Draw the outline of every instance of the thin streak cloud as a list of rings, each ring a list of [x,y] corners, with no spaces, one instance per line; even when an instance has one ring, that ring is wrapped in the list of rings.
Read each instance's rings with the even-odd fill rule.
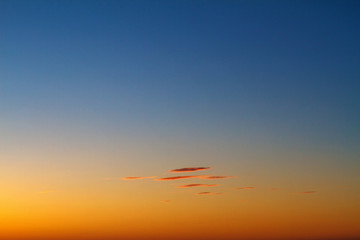
[[[224,193],[220,193],[208,192],[200,192],[196,194],[199,195],[219,195]]]
[[[220,179],[233,178],[236,176],[221,176],[203,175],[194,175],[190,176],[180,176],[168,177],[156,179],[154,180],[165,181],[171,180],[186,179],[191,178],[208,179],[213,180]]]
[[[154,180],[163,181],[175,180],[182,179],[194,178],[198,178],[201,176],[176,176],[172,177],[168,177],[156,179]]]
[[[246,190],[255,189],[255,187],[242,187],[238,188],[235,188],[235,190]]]
[[[153,176],[149,177],[128,177],[120,178],[123,180],[138,180],[143,179],[154,178],[157,176]]]
[[[169,172],[175,172],[173,173],[182,172],[192,172],[197,171],[210,169],[212,167],[187,167],[189,168],[184,168],[169,170]]]
[[[198,187],[210,187],[217,186],[220,184],[188,184],[186,185],[178,186],[178,188],[183,188]]]
[[[224,179],[231,178],[235,178],[235,176],[214,176],[208,175],[204,175],[199,177],[201,179]]]

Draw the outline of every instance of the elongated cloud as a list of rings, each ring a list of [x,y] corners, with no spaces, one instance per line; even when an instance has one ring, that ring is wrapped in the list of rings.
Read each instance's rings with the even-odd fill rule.
[[[123,180],[138,180],[143,179],[154,178],[157,176],[153,176],[149,177],[128,177],[120,178]]]
[[[196,194],[199,195],[217,195],[222,194],[224,193],[220,193],[208,192],[200,192]]]
[[[188,185],[178,186],[178,188],[182,188],[197,187],[208,187],[217,186],[220,184],[186,184]]]
[[[315,191],[307,191],[303,192],[299,192],[302,194],[312,194],[317,192]]]
[[[201,179],[222,179],[233,178],[236,176],[217,176],[207,175],[203,175],[198,177]]]
[[[200,192],[196,194],[201,195],[212,194],[212,192]]]
[[[163,203],[169,203],[171,201],[169,200],[163,200],[159,202]]]
[[[165,181],[169,180],[173,180],[184,179],[191,178],[208,179],[212,180],[219,179],[232,178],[235,176],[220,176],[204,175],[193,175],[191,176],[180,176],[168,177],[156,179],[155,180]]]
[[[176,172],[174,173],[181,172],[192,172],[197,171],[210,169],[210,167],[190,167],[186,168],[183,168],[171,170],[168,171],[171,172]]]
[[[243,187],[239,188],[235,188],[235,190],[246,190],[255,189],[255,187]]]
[[[155,180],[163,181],[174,180],[182,179],[193,178],[197,178],[201,176],[175,176],[173,177],[168,177],[156,179]]]

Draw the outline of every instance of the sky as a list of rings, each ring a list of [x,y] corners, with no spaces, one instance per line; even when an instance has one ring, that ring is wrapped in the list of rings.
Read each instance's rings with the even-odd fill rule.
[[[5,240],[218,240],[242,240],[289,239],[299,240],[360,239],[360,93],[360,1],[264,1],[204,0],[160,1],[0,0],[0,239]]]

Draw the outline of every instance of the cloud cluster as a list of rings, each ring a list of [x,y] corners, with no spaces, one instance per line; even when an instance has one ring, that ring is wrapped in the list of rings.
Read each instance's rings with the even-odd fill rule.
[[[105,178],[105,180],[119,179],[124,180],[137,180],[155,178],[154,180],[161,181],[170,181],[186,179],[193,179],[193,178],[205,180],[216,180],[234,178],[237,176],[212,175],[178,175],[180,176],[175,176],[156,178],[156,176],[147,177],[145,176],[132,176],[120,178]],[[211,167],[183,167],[185,168],[172,169],[167,172],[174,173],[183,173],[201,171],[211,169]],[[185,188],[204,187],[210,187],[219,186],[219,184],[211,184],[193,183],[189,184],[177,186],[177,188]],[[218,195],[224,193],[212,192],[205,191],[196,193],[198,195]],[[246,187],[241,187],[233,188],[236,190],[251,190],[257,187],[248,186]],[[313,194],[317,191],[305,191],[303,192],[298,192],[294,194]],[[276,191],[281,190],[278,188],[269,188],[270,191]],[[162,200],[161,203],[169,203],[171,200]],[[45,191],[42,193],[53,192],[51,191]],[[244,200],[237,200],[240,201],[246,201]],[[188,191],[190,190],[185,190]]]
[[[169,172],[173,172],[177,173],[178,172],[192,172],[197,171],[210,169],[212,167],[185,167],[187,168],[183,168],[177,169],[169,170]]]

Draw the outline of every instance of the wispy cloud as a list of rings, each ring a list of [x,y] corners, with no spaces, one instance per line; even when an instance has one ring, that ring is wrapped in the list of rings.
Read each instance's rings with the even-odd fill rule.
[[[154,178],[157,176],[145,177],[135,177],[131,176],[133,177],[125,177],[120,179],[125,180],[138,180],[143,179]]]
[[[201,179],[222,179],[233,178],[236,176],[219,176],[207,175],[203,175],[198,177]]]
[[[208,187],[217,186],[220,184],[186,184],[188,185],[178,186],[178,188],[182,188],[197,187]]]
[[[200,192],[196,194],[199,195],[217,195],[222,194],[224,193],[220,193],[208,192]]]
[[[176,172],[174,173],[181,172],[192,172],[197,171],[210,169],[212,167],[186,167],[188,168],[184,168],[169,170],[169,172]]]
[[[246,190],[255,189],[255,187],[238,187],[240,188],[235,188],[235,190]]]
[[[168,203],[172,200],[161,200],[163,201],[159,201],[162,203]]]
[[[317,192],[315,191],[306,191],[304,192],[300,192],[300,194],[312,194]]]
[[[190,176],[180,176],[168,177],[156,179],[155,180],[165,181],[172,180],[185,179],[192,178],[207,179],[214,180],[219,179],[232,178],[235,176],[220,176],[204,175],[194,175]]]
[[[196,178],[201,177],[199,176],[176,176],[172,177],[168,177],[156,179],[155,180],[163,181],[176,180],[181,179]]]

